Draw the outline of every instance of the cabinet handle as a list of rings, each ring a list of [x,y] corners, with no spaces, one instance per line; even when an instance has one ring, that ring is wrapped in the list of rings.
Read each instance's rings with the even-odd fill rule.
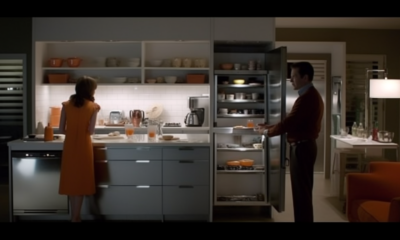
[[[94,162],[103,163],[108,163],[108,160],[97,160]]]
[[[101,188],[108,188],[110,186],[106,185],[99,185],[96,187]]]
[[[138,185],[140,186],[136,186],[136,188],[150,188],[150,186],[148,185]]]
[[[148,163],[151,161],[149,160],[136,160],[136,163]]]
[[[190,160],[180,160],[179,163],[194,163],[194,161]]]
[[[187,185],[183,185],[179,186],[179,188],[195,188],[193,186]]]
[[[180,147],[179,150],[195,150],[191,147]]]

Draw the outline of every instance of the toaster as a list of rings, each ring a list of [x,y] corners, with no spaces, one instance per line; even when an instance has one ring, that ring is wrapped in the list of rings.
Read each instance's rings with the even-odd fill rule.
[[[110,112],[109,119],[109,123],[112,124],[118,124],[122,122],[122,111],[118,110],[114,110]]]

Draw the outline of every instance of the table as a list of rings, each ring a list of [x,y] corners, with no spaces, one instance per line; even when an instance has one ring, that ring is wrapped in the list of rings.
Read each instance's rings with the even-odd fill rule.
[[[331,135],[330,137],[335,140],[337,140],[337,147],[344,148],[353,148],[364,149],[365,151],[365,157],[367,157],[368,151],[373,152],[374,149],[396,149],[396,161],[399,161],[399,145],[396,143],[385,143],[369,140],[365,140],[361,138],[355,137],[351,135],[347,135],[346,137],[342,137],[341,135]]]

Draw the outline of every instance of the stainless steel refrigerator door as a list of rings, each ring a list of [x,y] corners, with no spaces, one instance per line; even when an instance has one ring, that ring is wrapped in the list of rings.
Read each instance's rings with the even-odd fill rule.
[[[265,100],[267,104],[266,108],[265,117],[269,124],[275,124],[282,120],[285,116],[286,96],[285,98],[286,86],[287,65],[286,61],[287,47],[282,47],[268,52],[266,58],[266,63],[268,71],[268,82],[266,92]],[[285,194],[286,154],[285,150],[286,146],[286,134],[281,134],[283,135],[267,138],[264,142],[265,156],[268,173],[267,174],[267,188],[268,198],[272,206],[279,212],[283,212],[285,208]]]

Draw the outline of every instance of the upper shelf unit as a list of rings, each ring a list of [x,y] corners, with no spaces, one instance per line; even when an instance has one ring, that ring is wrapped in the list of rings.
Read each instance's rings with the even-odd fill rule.
[[[35,49],[35,76],[37,84],[49,84],[49,74],[60,76],[59,74],[64,74],[65,79],[60,82],[65,84],[72,83],[78,78],[84,75],[96,78],[100,84],[150,84],[154,86],[176,85],[189,83],[194,84],[208,84],[209,69],[209,62],[211,53],[209,41],[149,41],[127,42],[36,42]],[[70,67],[67,60],[71,58],[76,58],[79,62],[78,66]],[[62,65],[50,65],[50,59],[62,59]],[[173,79],[171,83],[168,79]]]

